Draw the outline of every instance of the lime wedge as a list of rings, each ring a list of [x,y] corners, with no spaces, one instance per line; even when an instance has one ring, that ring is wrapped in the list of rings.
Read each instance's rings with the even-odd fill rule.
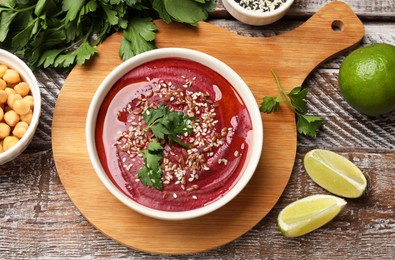
[[[288,237],[297,237],[310,232],[326,224],[336,216],[347,203],[344,199],[331,195],[320,195],[312,195],[296,201],[290,204],[281,211],[277,220],[279,228],[284,235]]]
[[[336,195],[347,198],[356,198],[361,196],[366,189],[367,185],[366,179],[361,170],[350,161],[344,157],[331,151],[319,149],[308,151],[304,158],[304,166],[308,174],[319,186]]]

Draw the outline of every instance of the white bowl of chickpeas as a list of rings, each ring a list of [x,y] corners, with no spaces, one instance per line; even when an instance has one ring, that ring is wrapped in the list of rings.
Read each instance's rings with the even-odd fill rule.
[[[21,59],[7,51],[0,49],[0,164],[6,163],[20,155],[26,148],[32,140],[38,124],[41,111],[41,95],[37,80],[31,70]]]

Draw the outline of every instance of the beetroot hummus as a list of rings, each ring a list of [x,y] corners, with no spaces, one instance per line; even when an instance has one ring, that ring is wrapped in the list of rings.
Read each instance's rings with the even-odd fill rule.
[[[151,208],[174,212],[195,209],[211,203],[225,194],[236,182],[243,171],[252,131],[252,123],[247,110],[241,99],[227,80],[211,69],[193,61],[179,58],[164,58],[148,62],[133,69],[119,80],[113,87],[102,104],[97,121],[96,143],[100,159],[107,174],[120,190],[136,202]],[[151,130],[147,128],[143,116],[148,109],[156,109],[162,103],[172,111],[180,111],[187,116],[195,119],[188,121],[191,132],[178,136],[185,145],[161,141],[163,148],[163,157],[160,162],[162,189],[157,189],[143,184],[137,174],[144,165],[144,152],[149,144],[155,137]]]

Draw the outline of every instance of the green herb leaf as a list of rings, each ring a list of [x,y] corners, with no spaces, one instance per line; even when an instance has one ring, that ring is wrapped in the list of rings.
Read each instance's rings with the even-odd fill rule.
[[[314,139],[317,135],[317,131],[320,127],[324,125],[322,116],[313,116],[297,114],[297,131],[301,134],[308,136],[314,137]]]
[[[65,21],[69,22],[73,21],[77,19],[80,11],[84,5],[85,4],[85,0],[76,1],[74,0],[63,0],[62,3],[62,11],[66,12],[66,14]]]
[[[130,20],[127,29],[124,31],[119,53],[121,57],[125,60],[138,54],[155,48],[154,42],[155,36],[155,32],[157,29],[157,27],[150,18],[135,18]]]
[[[90,59],[94,54],[98,52],[96,48],[92,47],[88,42],[83,42],[73,53],[76,57],[76,61],[78,65],[81,65],[85,63],[85,61]]]
[[[146,186],[150,186],[160,190],[163,188],[163,184],[161,180],[161,176],[162,172],[161,167],[161,162],[163,158],[163,148],[158,141],[154,140],[149,143],[147,150],[143,151],[144,157],[144,166],[138,170],[138,176],[142,184]]]
[[[269,113],[274,112],[278,110],[282,102],[286,103],[289,108],[296,114],[297,128],[298,133],[308,136],[315,137],[317,136],[317,131],[320,127],[324,125],[323,118],[322,116],[318,116],[304,115],[308,112],[307,104],[305,99],[308,93],[308,89],[303,89],[300,86],[293,89],[287,94],[284,91],[277,76],[272,69],[272,74],[276,80],[280,95],[276,97],[269,97],[265,96],[260,106],[260,111],[265,113]]]
[[[297,87],[293,89],[286,95],[290,98],[291,103],[298,112],[303,114],[307,113],[307,104],[305,100],[306,97],[308,93],[308,89],[302,89],[302,87]]]
[[[147,124],[147,129],[151,129],[156,138],[161,139],[167,139],[167,140],[171,146],[173,142],[175,142],[183,146],[186,146],[178,135],[188,134],[192,132],[192,128],[190,126],[190,121],[195,119],[185,115],[183,112],[177,111],[170,111],[168,107],[163,104],[163,102],[159,104],[157,109],[150,108],[145,111],[143,115],[143,119]]]
[[[260,106],[260,111],[266,113],[276,112],[279,108],[282,101],[282,100],[281,96],[273,97],[271,97],[265,96]]]
[[[16,12],[0,11],[0,25],[1,23],[0,30],[0,42],[3,42],[7,36],[8,32],[10,28],[10,25],[17,14]]]
[[[192,132],[192,129],[189,124],[192,118],[185,116],[183,112],[171,111],[163,102],[159,104],[157,109],[149,108],[143,113],[143,119],[147,125],[145,129],[150,129],[158,140],[167,140],[170,146],[174,142],[184,146],[187,146],[178,135]],[[161,166],[160,164],[163,158],[163,146],[155,139],[149,143],[147,150],[143,152],[145,165],[139,170],[138,175],[142,183],[147,186],[151,186],[158,189],[162,189],[163,185],[161,181]]]
[[[163,0],[164,6],[168,14],[176,20],[180,22],[184,22],[193,25],[197,25],[197,22],[207,19],[208,13],[203,7],[202,9],[200,4],[196,1],[192,0]]]
[[[39,66],[62,68],[68,68],[76,64],[82,64],[96,53],[93,48],[114,32],[123,32],[123,36],[119,51],[120,57],[125,60],[135,55],[155,48],[155,35],[157,28],[153,20],[159,17],[169,24],[174,20],[194,25],[208,17],[208,12],[215,7],[215,0],[152,0],[148,1],[138,0],[43,0],[32,1],[28,0],[0,0],[0,47],[13,52],[26,60],[33,69]],[[78,46],[82,46],[78,51],[74,52]],[[88,47],[87,42],[92,48]]]
[[[165,106],[163,102],[159,104],[157,109],[150,108],[146,110],[143,116],[144,121],[147,123],[148,127],[150,127],[163,117],[168,113],[169,113],[169,108]]]
[[[153,8],[157,11],[161,19],[167,23],[170,23],[172,20],[171,16],[167,11],[165,6],[163,2],[163,0],[154,0],[152,4]]]

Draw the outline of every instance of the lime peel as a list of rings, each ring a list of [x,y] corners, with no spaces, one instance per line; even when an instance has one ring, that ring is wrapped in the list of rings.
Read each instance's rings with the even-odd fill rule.
[[[390,44],[382,43],[375,43],[357,49],[353,51],[345,58],[340,67],[338,80],[341,93],[350,106],[360,112],[369,116],[377,116],[388,113],[395,110],[395,46]]]
[[[277,220],[279,228],[284,235],[288,237],[297,237],[308,233],[326,224],[338,215],[347,203],[344,199],[331,195],[325,195],[319,194],[317,195],[312,195],[296,201],[290,204],[281,211]],[[309,214],[305,214],[305,210],[310,211]]]
[[[361,196],[365,191],[367,186],[367,182],[365,177],[359,168],[346,158],[338,154],[331,151],[320,149],[314,149],[305,154],[304,161],[304,166],[308,175],[313,179],[313,181],[326,190],[338,196],[349,198],[356,198]]]

